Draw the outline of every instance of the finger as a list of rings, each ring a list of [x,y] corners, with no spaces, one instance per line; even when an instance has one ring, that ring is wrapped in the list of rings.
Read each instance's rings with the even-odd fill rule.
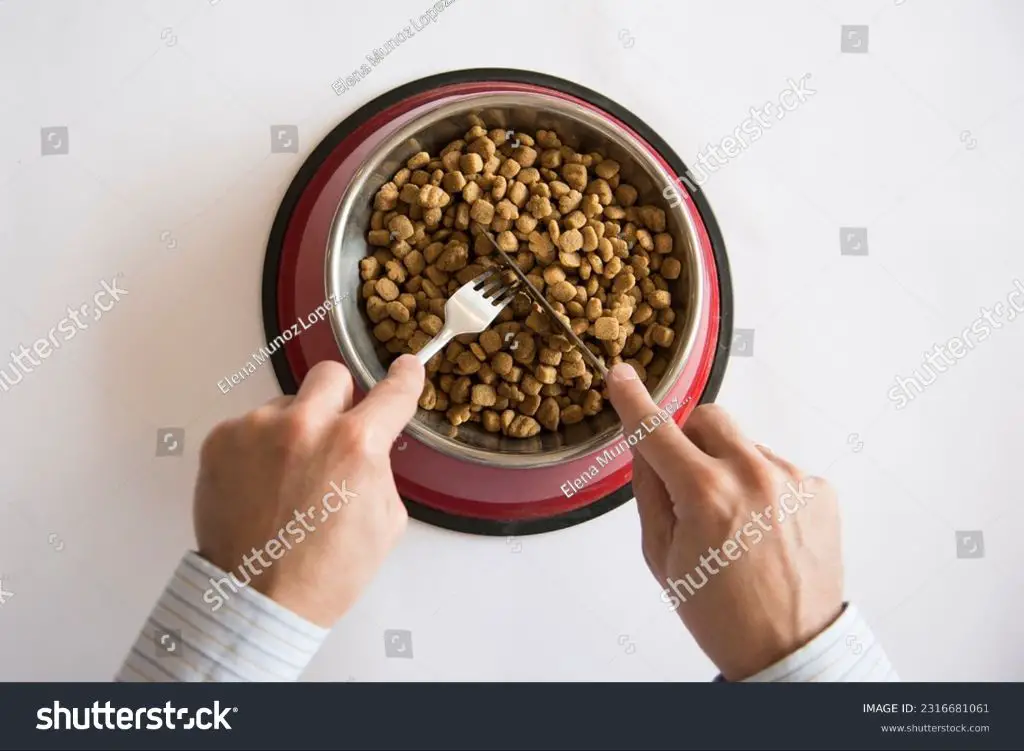
[[[633,488],[641,524],[641,537],[643,553],[649,567],[659,577],[671,539],[675,517],[671,501],[663,483],[641,454],[635,453],[633,459]]]
[[[291,403],[294,398],[292,395],[280,395],[269,400],[263,405],[253,410],[252,414],[254,418],[260,421],[265,420],[272,420],[280,416],[285,408]]]
[[[723,408],[715,404],[705,404],[696,408],[687,419],[683,427],[683,432],[699,447],[708,454],[717,458],[727,458],[741,456],[750,456],[753,452],[753,444],[743,436],[738,426]]]
[[[352,377],[347,367],[336,361],[326,360],[318,363],[309,371],[302,383],[291,405],[295,409],[302,409],[326,415],[334,415],[342,413],[350,409],[353,401],[354,386]]]
[[[675,425],[671,418],[649,432],[649,427],[653,425],[652,419],[660,411],[634,370],[629,364],[621,363],[612,368],[607,379],[610,401],[621,419],[626,437],[643,426],[643,439],[634,445],[634,453],[639,452],[661,478],[667,478],[679,473],[688,464],[704,462],[707,458]]]
[[[768,460],[784,471],[797,479],[805,478],[805,473],[792,463],[776,454],[769,448],[761,444],[755,444],[755,448]]]
[[[385,379],[379,382],[349,414],[351,419],[361,421],[373,445],[389,446],[412,419],[418,407],[418,401],[423,389],[425,374],[424,367],[414,355],[403,355],[393,362]]]

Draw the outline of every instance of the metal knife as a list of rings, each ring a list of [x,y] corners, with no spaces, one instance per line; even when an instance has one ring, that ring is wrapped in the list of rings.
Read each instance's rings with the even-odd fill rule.
[[[500,248],[490,230],[482,229],[482,233],[486,235],[505,263],[523,284],[528,294],[547,314],[569,340],[581,353],[586,360],[607,380],[608,370],[603,361],[592,352],[573,331],[569,325],[562,320],[544,296],[536,288],[512,258]]]

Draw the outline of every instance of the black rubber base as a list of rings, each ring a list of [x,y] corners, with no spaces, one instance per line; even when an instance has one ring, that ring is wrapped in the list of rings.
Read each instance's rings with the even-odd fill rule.
[[[277,214],[269,238],[263,272],[262,292],[264,325],[267,341],[272,341],[281,333],[277,316],[277,287],[279,267],[285,233],[295,207],[310,181],[333,150],[361,124],[381,111],[413,95],[451,84],[487,81],[504,81],[543,86],[580,98],[604,110],[628,125],[657,150],[677,175],[688,174],[687,167],[669,145],[642,120],[609,98],[571,81],[532,71],[497,68],[482,68],[455,71],[429,76],[400,86],[367,103],[335,127],[311,153],[288,188]],[[403,498],[411,518],[455,531],[490,536],[521,536],[550,532],[578,524],[606,513],[633,498],[631,483],[582,508],[545,518],[501,521],[459,516],[440,511],[408,498]],[[712,402],[716,397],[725,372],[732,335],[733,298],[730,272],[723,236],[703,192],[691,193],[711,241],[717,268],[720,303],[720,322],[716,355],[700,403]],[[282,348],[272,355],[274,371],[284,394],[295,394],[299,386],[288,364]]]

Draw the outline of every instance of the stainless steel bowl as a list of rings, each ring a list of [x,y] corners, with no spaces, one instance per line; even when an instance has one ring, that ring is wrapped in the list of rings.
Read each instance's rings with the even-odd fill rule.
[[[599,150],[620,163],[623,180],[639,190],[639,203],[657,204],[667,211],[668,228],[684,258],[684,269],[673,292],[674,302],[685,301],[686,315],[677,316],[675,343],[668,368],[651,393],[656,402],[661,403],[693,350],[697,332],[697,315],[706,292],[703,288],[704,271],[695,226],[683,203],[667,206],[662,190],[677,183],[636,138],[596,112],[544,93],[507,92],[465,95],[426,105],[385,139],[365,159],[342,198],[335,215],[328,242],[325,279],[327,297],[343,301],[331,310],[331,324],[342,356],[361,389],[368,390],[386,375],[385,363],[392,357],[374,338],[362,304],[358,261],[369,254],[366,238],[375,193],[413,154],[424,150],[434,153],[472,128],[471,116],[482,118],[489,128],[512,128],[528,132],[544,129],[556,130],[563,142],[582,152]],[[622,424],[610,407],[593,417],[555,433],[546,433],[524,440],[488,433],[472,422],[453,428],[441,414],[420,409],[407,431],[417,440],[447,455],[489,466],[508,468],[530,468],[566,463],[603,450],[618,441]]]

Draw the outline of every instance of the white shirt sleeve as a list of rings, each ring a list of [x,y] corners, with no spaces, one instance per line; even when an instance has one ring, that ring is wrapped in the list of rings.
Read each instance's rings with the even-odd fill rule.
[[[886,654],[863,618],[853,605],[849,603],[837,620],[805,646],[746,680],[746,682],[894,682],[900,680]]]
[[[291,681],[297,679],[319,648],[329,631],[305,620],[250,587],[243,587],[213,608],[204,595],[214,583],[227,575],[194,552],[189,552],[181,561],[172,579],[156,604],[116,677],[118,681],[170,682],[187,681]]]

